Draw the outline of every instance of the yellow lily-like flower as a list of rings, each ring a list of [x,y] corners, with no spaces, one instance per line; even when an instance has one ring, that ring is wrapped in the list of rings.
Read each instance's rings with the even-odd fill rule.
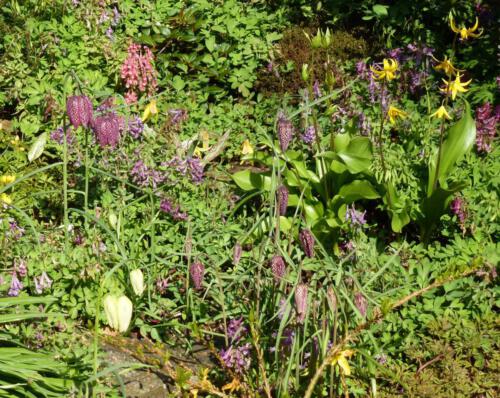
[[[241,152],[242,155],[249,155],[254,153],[254,151],[253,147],[248,139],[243,142]]]
[[[391,123],[392,124],[393,124],[397,121],[396,120],[398,117],[402,119],[406,118],[408,115],[407,113],[391,105],[388,110],[387,113],[388,116]]]
[[[459,29],[455,24],[454,17],[450,17],[450,26],[453,32],[454,32],[460,35],[461,39],[464,40],[468,39],[469,37],[476,38],[482,35],[483,32],[482,29],[477,33],[473,33],[478,29],[479,23],[477,16],[476,18],[475,25],[470,28],[466,28],[466,27],[462,25]]]
[[[470,84],[472,80],[470,80],[466,82],[461,82],[461,79],[462,75],[458,72],[454,81],[447,81],[444,79],[442,79],[445,84],[445,87],[440,89],[440,91],[449,94],[451,93],[452,98],[454,101],[456,97],[458,92],[465,92],[469,90],[464,87]]]
[[[228,390],[231,395],[234,391],[238,391],[241,387],[241,384],[237,378],[233,378],[233,380],[229,383],[223,386],[222,389],[223,391]]]
[[[434,58],[438,63],[434,68],[434,69],[438,70],[442,70],[445,74],[450,76],[455,74],[460,71],[460,70],[454,67],[451,62],[448,58],[449,57],[445,56],[443,61],[440,61]]]
[[[341,369],[344,375],[346,376],[350,376],[351,372],[351,371],[347,358],[351,357],[354,353],[354,351],[350,350],[344,350],[333,357],[331,364],[333,366],[338,365]]]
[[[10,196],[4,193],[3,192],[0,196],[0,202],[2,202],[7,205],[8,205],[12,204],[12,200]]]
[[[383,59],[383,65],[382,69],[377,69],[372,66],[370,68],[373,74],[373,79],[380,80],[385,79],[388,81],[395,79],[397,77],[396,74],[399,66],[398,62],[394,59],[390,58],[391,59]]]
[[[0,184],[4,184],[6,185],[11,183],[15,181],[16,180],[16,176],[12,175],[4,175],[0,177]]]
[[[449,120],[451,119],[451,117],[448,113],[446,109],[442,104],[438,109],[438,110],[429,116],[434,117],[441,119],[445,118]]]
[[[150,117],[158,114],[158,112],[156,100],[152,100],[146,107],[144,110],[143,114],[142,119],[143,122],[149,119]]]

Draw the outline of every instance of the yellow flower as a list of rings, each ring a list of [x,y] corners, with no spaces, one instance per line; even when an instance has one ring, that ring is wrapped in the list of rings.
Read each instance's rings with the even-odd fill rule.
[[[441,79],[445,82],[445,87],[440,89],[440,91],[448,94],[452,93],[451,94],[453,101],[456,97],[458,92],[465,92],[469,89],[464,88],[471,83],[471,80],[470,80],[466,82],[461,82],[460,78],[463,76],[458,72],[454,81],[446,81],[445,79]]]
[[[395,59],[389,58],[391,59],[383,59],[383,65],[382,69],[375,69],[372,65],[370,68],[373,74],[373,78],[378,80],[385,79],[389,81],[396,78],[396,73],[399,67],[398,63]]]
[[[150,117],[158,114],[158,112],[156,100],[152,100],[146,107],[144,110],[142,120],[143,122],[150,118]]]
[[[17,136],[12,140],[10,142],[13,147],[14,145],[14,148],[22,152],[23,151],[25,151],[25,149],[22,145],[20,141],[19,136],[15,135]]]
[[[447,75],[454,75],[460,70],[454,67],[449,59],[445,56],[443,61],[440,61],[434,58],[435,60],[439,62],[434,68],[437,70],[441,70]]]
[[[436,117],[440,119],[445,118],[449,120],[451,119],[451,117],[448,113],[446,109],[442,104],[438,109],[437,111],[432,114],[431,113],[431,117]]]
[[[207,151],[209,148],[209,138],[210,138],[209,134],[207,130],[202,130],[200,134],[201,135],[202,145],[203,151]]]
[[[0,184],[9,184],[15,181],[16,180],[16,176],[12,175],[5,175],[0,177]]]
[[[241,152],[242,155],[249,155],[254,153],[254,151],[253,147],[248,139],[243,142]]]
[[[4,204],[9,205],[12,203],[12,200],[8,194],[3,193],[1,194],[0,195],[0,202],[3,202]]]
[[[233,378],[233,380],[229,383],[223,386],[222,389],[223,391],[228,390],[231,395],[234,391],[238,391],[241,387],[241,385],[238,379],[237,378]]]
[[[462,26],[463,27],[459,28],[455,25],[454,18],[450,16],[450,26],[453,32],[459,34],[462,40],[467,40],[469,37],[476,38],[482,35],[482,29],[477,33],[473,33],[478,29],[479,23],[477,16],[476,19],[474,26],[470,28],[466,28],[466,27],[462,25]]]
[[[350,376],[351,372],[351,370],[348,362],[347,359],[348,358],[354,354],[354,351],[350,350],[344,350],[333,357],[331,364],[332,366],[337,365],[341,368],[342,371],[345,376]]]
[[[396,120],[398,117],[402,119],[406,118],[408,115],[407,113],[391,105],[388,110],[387,114],[389,118],[391,123],[393,124],[397,121]]]

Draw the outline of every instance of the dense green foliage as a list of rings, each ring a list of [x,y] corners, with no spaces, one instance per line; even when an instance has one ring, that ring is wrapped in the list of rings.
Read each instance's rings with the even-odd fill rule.
[[[151,341],[175,348],[182,346],[189,358],[195,345],[208,346],[214,366],[194,375],[190,369],[168,368],[169,356],[152,364],[174,384],[172,396],[353,397],[494,397],[498,365],[498,178],[500,167],[496,137],[500,116],[495,37],[499,15],[493,4],[464,1],[420,2],[224,0],[112,1],[8,0],[0,7],[0,397],[123,396],[122,375],[135,366],[108,362],[102,343],[124,335],[140,343]]]

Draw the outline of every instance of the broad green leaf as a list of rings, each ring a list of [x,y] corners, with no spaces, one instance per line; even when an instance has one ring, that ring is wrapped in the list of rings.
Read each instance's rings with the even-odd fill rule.
[[[172,80],[172,85],[177,91],[181,91],[185,86],[186,84],[182,78],[180,76],[176,75]]]
[[[214,36],[210,36],[205,40],[205,44],[208,50],[212,53],[215,47],[216,41],[215,43],[215,38]]]
[[[271,186],[271,177],[263,173],[254,173],[249,170],[243,170],[231,175],[236,184],[242,189],[246,191],[250,191],[256,189],[260,189],[269,190]]]
[[[339,191],[338,196],[342,197],[347,204],[351,203],[359,199],[376,199],[380,197],[380,195],[375,188],[369,181],[365,180],[356,180],[348,184],[342,186]]]
[[[466,101],[464,113],[461,119],[449,129],[446,138],[443,143],[441,159],[438,172],[438,181],[441,186],[446,188],[446,180],[456,163],[472,148],[476,135],[476,127],[475,122],[471,115],[470,105]],[[438,148],[436,148],[429,165],[429,175],[427,191],[427,196],[430,197],[433,193],[433,187],[435,182],[438,154]]]
[[[47,135],[46,133],[42,133],[35,141],[32,145],[28,153],[28,158],[29,162],[32,162],[41,156],[44,150],[44,148],[46,144],[47,139]]]
[[[341,151],[346,150],[350,142],[350,139],[349,134],[339,134],[335,136],[334,141],[334,146],[333,150],[337,152]]]
[[[365,137],[355,137],[350,141],[348,145],[345,149],[341,150],[337,153],[342,160],[345,164],[351,173],[358,173],[367,170],[370,166],[372,159],[372,146],[369,138]]]
[[[388,14],[388,9],[389,7],[387,5],[377,4],[372,7],[373,12],[378,16],[387,16]]]

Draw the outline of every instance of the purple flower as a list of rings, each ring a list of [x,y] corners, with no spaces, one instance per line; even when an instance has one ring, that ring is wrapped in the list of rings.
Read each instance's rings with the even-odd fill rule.
[[[242,254],[242,248],[241,244],[237,242],[234,246],[233,251],[233,265],[238,265],[240,261]]]
[[[282,216],[286,215],[287,208],[288,204],[288,200],[289,192],[286,186],[282,185],[277,189],[276,193],[276,197],[278,210],[279,215]]]
[[[303,323],[307,312],[308,292],[308,284],[301,283],[296,287],[295,296],[295,302],[297,314],[297,323]]]
[[[115,113],[110,112],[102,116],[97,116],[93,122],[93,128],[98,144],[102,147],[108,146],[115,147],[118,143],[120,139],[121,122],[119,117]]]
[[[202,164],[201,163],[200,159],[191,157],[186,159],[187,164],[191,179],[195,184],[198,184],[202,182],[204,177],[204,168]]]
[[[138,139],[142,134],[144,130],[144,124],[139,116],[134,116],[133,118],[128,121],[128,131],[131,136],[135,139]]]
[[[88,97],[83,95],[78,96],[72,96],[67,99],[66,109],[70,122],[75,129],[81,126],[86,128],[90,126],[92,122],[93,116],[93,108],[92,103]]]
[[[243,318],[238,318],[240,319],[231,319],[229,322],[227,329],[227,334],[232,344],[235,342],[237,342],[246,335],[248,331],[245,325],[244,326]]]
[[[173,204],[169,199],[163,199],[160,204],[160,210],[165,213],[169,214],[174,220],[175,221],[183,221],[187,219],[187,213],[183,212],[180,211],[180,207],[179,205],[175,206]]]
[[[314,248],[315,242],[314,237],[310,230],[308,229],[304,229],[300,231],[299,236],[299,240],[302,248],[306,256],[310,258],[314,257]]]
[[[62,127],[58,127],[58,128],[50,133],[50,139],[60,145],[64,144],[64,130]],[[71,128],[67,128],[66,131],[66,141],[69,146],[73,143],[74,139],[73,134],[72,136]]]
[[[110,26],[106,29],[105,33],[106,37],[111,41],[115,40],[114,39],[113,32],[114,34],[114,32],[111,26]]]
[[[11,284],[8,292],[8,296],[14,297],[18,296],[20,292],[23,288],[23,284],[21,282],[18,278],[16,273],[15,270],[12,274]]]
[[[403,49],[398,47],[399,48],[395,48],[388,51],[388,57],[391,58],[395,59],[397,62],[401,64],[402,63],[402,59]]]
[[[275,255],[271,260],[271,268],[275,282],[279,283],[286,273],[286,265],[285,261],[282,256],[278,255]]]
[[[379,354],[376,354],[374,357],[374,358],[379,364],[383,365],[387,363],[387,355],[383,353]]]
[[[165,177],[158,171],[154,169],[147,166],[142,160],[138,160],[134,165],[130,172],[133,182],[142,187],[150,186],[155,190],[159,184],[164,181]]]
[[[113,8],[113,13],[112,26],[117,26],[121,18],[121,16],[116,6],[114,7]]]
[[[187,110],[181,109],[170,109],[168,112],[170,119],[171,126],[175,128],[178,128],[180,124],[188,119],[188,115]]]
[[[52,281],[48,276],[46,272],[44,271],[39,278],[35,277],[34,278],[35,289],[38,294],[42,294],[45,289],[49,289],[52,285]]]
[[[453,214],[456,215],[463,230],[467,216],[467,212],[465,204],[465,201],[460,197],[456,197],[451,203],[450,207]]]
[[[346,214],[345,219],[353,226],[361,226],[366,224],[366,218],[365,220],[366,211],[364,212],[357,211],[354,206],[353,204],[351,207],[347,206]]]
[[[20,259],[19,262],[16,259],[14,262],[14,268],[18,275],[22,278],[26,277],[28,270],[26,261],[24,259]]]
[[[197,261],[197,262],[192,263],[189,269],[190,276],[196,290],[198,290],[202,288],[202,284],[204,277],[205,272],[205,268],[203,264],[201,262]]]
[[[366,298],[359,292],[355,294],[354,299],[354,303],[356,307],[363,317],[366,317],[367,310],[367,306],[368,304]]]
[[[220,352],[220,356],[225,366],[239,373],[242,373],[250,367],[251,363],[251,357],[250,352],[251,346],[250,342],[240,346],[231,346],[227,349]]]
[[[313,90],[314,98],[316,98],[316,99],[321,97],[321,92],[320,85],[318,81],[319,80],[315,80],[313,87]]]
[[[5,234],[10,237],[11,237],[15,240],[18,240],[23,237],[25,233],[25,229],[19,226],[15,220],[13,219],[9,219],[9,231]]]
[[[476,128],[477,132],[476,137],[476,144],[479,152],[489,153],[492,149],[492,144],[497,132],[497,124],[500,116],[495,108],[494,112],[491,104],[487,102],[476,109]]]
[[[315,125],[311,125],[305,128],[304,134],[301,135],[301,138],[303,142],[309,145],[314,142],[314,141],[316,138],[316,130],[314,126]]]
[[[279,143],[281,149],[284,153],[286,151],[292,139],[294,131],[294,128],[292,123],[286,116],[283,112],[279,112],[278,117],[277,130]]]
[[[164,278],[158,278],[156,282],[156,288],[158,292],[162,295],[166,293],[168,286],[168,279]]]
[[[366,136],[370,135],[371,127],[369,120],[363,112],[358,113],[358,124],[357,124],[360,131],[361,135]]]
[[[365,62],[361,60],[356,63],[356,72],[358,76],[362,79],[366,79],[369,77],[368,68],[366,62]]]

